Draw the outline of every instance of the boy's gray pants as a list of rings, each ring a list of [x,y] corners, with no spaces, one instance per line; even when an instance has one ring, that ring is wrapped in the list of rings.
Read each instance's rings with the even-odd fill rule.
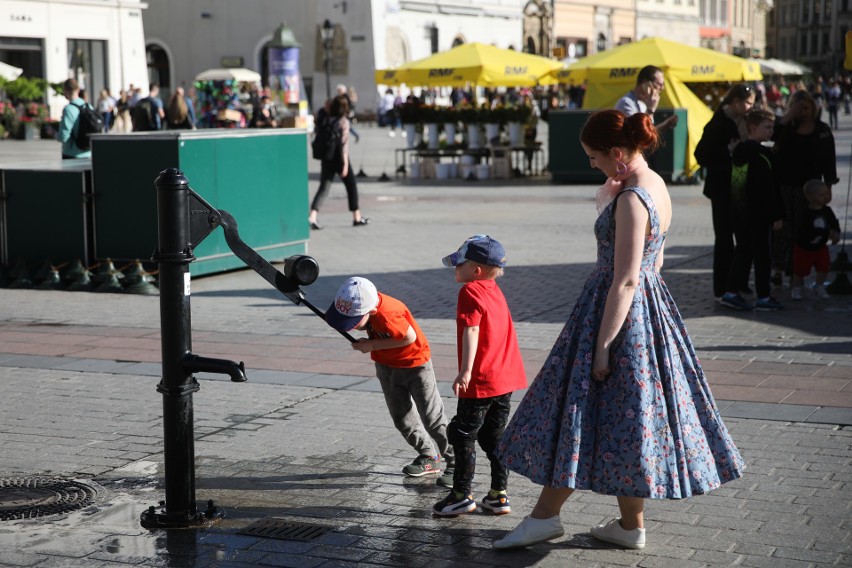
[[[433,456],[440,453],[449,468],[454,466],[454,458],[453,449],[447,439],[447,427],[448,421],[445,415],[443,402],[439,394],[431,361],[427,361],[424,365],[412,368],[400,368],[392,367],[376,362],[376,373],[384,394],[387,406],[394,424],[408,443],[420,454]]]

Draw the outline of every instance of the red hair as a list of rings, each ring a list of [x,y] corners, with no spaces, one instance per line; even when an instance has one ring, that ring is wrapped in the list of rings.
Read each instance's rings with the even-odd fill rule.
[[[619,110],[604,110],[592,114],[587,121],[580,134],[580,140],[584,145],[593,150],[604,152],[616,147],[625,149],[631,154],[637,151],[653,151],[658,147],[660,140],[658,133],[652,122],[651,118],[645,113],[637,113],[627,117]]]

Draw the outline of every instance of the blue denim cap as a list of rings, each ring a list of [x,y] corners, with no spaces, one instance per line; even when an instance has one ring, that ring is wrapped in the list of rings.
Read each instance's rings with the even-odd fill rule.
[[[468,260],[489,266],[504,267],[506,264],[505,251],[503,246],[495,239],[487,235],[474,235],[466,240],[457,251],[443,258],[442,262],[444,266],[449,267],[456,266]]]

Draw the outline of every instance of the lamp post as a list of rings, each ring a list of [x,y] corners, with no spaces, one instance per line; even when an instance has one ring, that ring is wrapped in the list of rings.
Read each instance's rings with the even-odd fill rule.
[[[324,52],[324,65],[326,85],[327,100],[331,98],[330,75],[331,51],[334,34],[333,24],[327,19],[323,23],[321,30],[321,35]]]

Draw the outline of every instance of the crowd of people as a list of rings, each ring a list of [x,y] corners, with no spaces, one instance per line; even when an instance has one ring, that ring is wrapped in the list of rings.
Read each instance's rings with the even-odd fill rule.
[[[803,300],[803,280],[815,271],[814,293],[821,299],[829,297],[824,285],[829,268],[828,242],[837,243],[840,235],[839,222],[829,206],[833,187],[837,182],[836,151],[832,127],[821,120],[823,106],[830,108],[829,116],[836,115],[840,104],[850,99],[850,93],[840,88],[840,84],[849,85],[849,81],[831,80],[826,82],[819,78],[809,87],[795,82],[791,93],[785,84],[770,83],[769,88],[741,83],[733,86],[716,109],[695,150],[695,158],[706,171],[704,193],[711,201],[714,238],[712,287],[714,296],[723,306],[737,310],[776,311],[784,308],[784,304],[771,294],[771,286],[790,286],[790,300]],[[823,84],[828,84],[833,104],[824,96]],[[754,290],[748,283],[753,266]]]

